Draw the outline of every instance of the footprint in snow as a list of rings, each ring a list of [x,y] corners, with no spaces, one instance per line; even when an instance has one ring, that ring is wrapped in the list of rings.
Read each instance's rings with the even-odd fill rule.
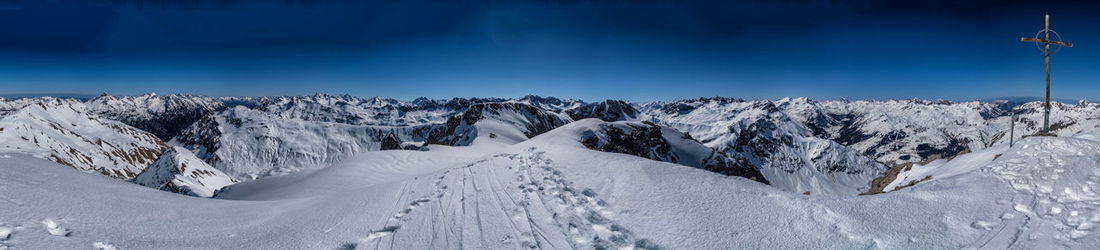
[[[110,244],[102,242],[98,242],[98,241],[93,243],[93,247],[98,250],[118,250],[118,248]]]
[[[14,231],[14,229],[7,227],[0,227],[0,241],[5,241],[10,238]]]
[[[66,237],[70,235],[71,231],[68,229],[61,227],[59,223],[51,219],[47,219],[43,220],[43,224],[44,224],[46,228],[48,233],[55,236],[59,236]]]

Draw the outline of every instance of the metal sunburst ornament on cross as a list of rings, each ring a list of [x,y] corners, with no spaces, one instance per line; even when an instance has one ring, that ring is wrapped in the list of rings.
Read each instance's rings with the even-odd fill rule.
[[[1035,42],[1038,48],[1044,52],[1044,56],[1046,79],[1046,90],[1044,110],[1044,120],[1042,133],[1044,134],[1049,133],[1049,118],[1051,106],[1050,101],[1050,56],[1053,54],[1050,49],[1052,44],[1055,45],[1069,47],[1073,47],[1073,43],[1063,42],[1059,34],[1050,28],[1050,16],[1048,13],[1045,17],[1045,27],[1037,33],[1034,38],[1030,37],[1021,37],[1020,42]],[[1056,39],[1052,40],[1050,35],[1053,33]],[[1056,53],[1062,47],[1059,47],[1053,52]]]

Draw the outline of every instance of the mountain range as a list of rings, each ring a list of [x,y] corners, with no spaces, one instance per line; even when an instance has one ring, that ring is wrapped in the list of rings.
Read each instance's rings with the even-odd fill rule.
[[[595,102],[534,96],[513,99],[491,98],[416,99],[412,101],[324,94],[280,97],[210,97],[190,95],[165,95],[115,96],[104,94],[85,101],[49,97],[4,99],[1,136],[13,138],[0,145],[5,151],[29,153],[73,167],[122,179],[131,179],[150,168],[170,146],[184,149],[231,180],[249,180],[327,166],[362,152],[384,150],[423,150],[425,145],[469,146],[484,132],[496,141],[514,144],[567,124],[590,118],[605,122],[580,141],[596,150],[628,154],[752,178],[791,192],[813,194],[855,194],[869,191],[871,181],[892,167],[910,163],[923,163],[1007,142],[1008,114],[1014,110],[1021,115],[1017,136],[1037,132],[1041,105],[1035,102],[1012,105],[1005,101],[985,102],[962,102],[911,100],[863,101],[819,101],[802,98],[771,100],[746,100],[716,97],[664,102],[635,103],[613,100]],[[1056,104],[1054,118],[1055,133],[1070,134],[1097,125],[1089,117],[1100,110],[1094,103]]]
[[[589,229],[567,229],[566,236],[590,240],[572,241],[534,233],[501,235],[502,241],[524,247],[567,242],[573,246],[652,248],[658,244],[622,229],[595,193],[626,192],[615,187],[641,188],[636,180],[675,179],[670,185],[712,185],[716,177],[679,180],[680,176],[649,175],[674,166],[754,184],[789,194],[833,201],[891,192],[973,171],[975,162],[994,162],[1009,151],[1009,141],[1025,141],[1041,127],[1042,102],[962,102],[915,100],[856,101],[797,98],[750,100],[717,97],[655,102],[600,101],[594,102],[550,97],[418,99],[412,101],[323,94],[307,96],[250,97],[210,97],[191,95],[114,96],[105,94],[86,100],[50,97],[0,99],[0,154],[24,164],[53,168],[62,166],[163,191],[218,200],[324,199],[329,191],[344,195],[384,186],[387,176],[403,176],[427,189],[401,195],[426,195],[392,217],[388,226],[372,230],[364,240],[350,245],[381,244],[372,239],[389,236],[411,221],[403,218],[424,203],[458,195],[453,188],[487,189],[504,192],[497,180],[515,180],[522,204],[541,203],[548,211],[503,212],[502,216],[530,216],[531,226],[586,225]],[[1051,132],[1059,136],[1085,138],[1099,126],[1100,105],[1084,101],[1053,105]],[[558,217],[557,205],[574,208],[578,217]],[[612,176],[609,183],[590,179],[594,176],[645,174],[625,179]],[[1027,144],[1042,147],[1048,143],[1081,144],[1075,141],[1031,141]],[[424,174],[442,174],[436,182],[421,183]],[[602,185],[580,188],[566,178]],[[442,221],[465,218],[440,214],[433,218]],[[458,242],[444,241],[432,247],[451,247]],[[475,192],[460,197],[489,198]],[[451,205],[472,206],[466,200],[458,200]],[[469,182],[451,178],[487,178]],[[530,201],[534,196],[558,201]],[[698,175],[677,170],[669,170],[685,176]]]

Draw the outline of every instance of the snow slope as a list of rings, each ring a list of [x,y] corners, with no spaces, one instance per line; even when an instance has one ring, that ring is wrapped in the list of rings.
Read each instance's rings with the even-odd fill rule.
[[[134,177],[154,161],[167,146],[153,135],[119,122],[101,118],[88,112],[85,104],[69,99],[43,98],[13,100],[5,103],[4,113],[0,120],[0,152],[16,152],[29,154],[40,158],[52,160],[67,166],[89,172],[94,172],[120,179],[129,179]]]
[[[172,147],[162,153],[159,159],[134,178],[132,182],[149,187],[172,192],[202,197],[213,197],[219,189],[238,182],[236,180],[219,170],[212,167],[196,157],[191,151],[181,147]]]
[[[961,156],[949,161],[938,161],[922,166],[917,166],[900,176],[893,186],[919,176],[928,176],[928,180],[916,184],[911,188],[918,189],[940,185],[945,182],[958,183],[978,178],[997,178],[1010,187],[996,191],[1011,194],[1008,198],[998,200],[997,204],[1012,208],[1001,215],[974,222],[972,226],[988,232],[971,246],[992,249],[1017,249],[1058,248],[1085,249],[1100,245],[1100,238],[1093,230],[1100,221],[1100,170],[1095,167],[1100,161],[1100,143],[1094,133],[1082,133],[1073,138],[1043,137],[1031,137],[1023,139],[1011,148],[1006,145],[990,148]],[[897,193],[908,191],[904,189],[893,191]]]
[[[216,199],[199,199],[162,192],[58,167],[56,163],[18,154],[0,154],[0,207],[0,227],[13,229],[4,246],[33,249],[82,248],[104,243],[123,248],[258,248],[331,249],[338,248],[419,249],[616,248],[673,249],[782,248],[786,249],[855,248],[889,249],[1004,248],[1044,249],[1051,248],[1088,249],[1100,243],[1092,227],[1100,220],[1096,193],[1100,173],[1094,168],[1100,160],[1100,142],[1085,139],[1030,137],[984,166],[888,193],[868,196],[803,196],[745,179],[630,155],[592,150],[577,142],[584,131],[565,126],[511,146],[480,139],[468,147],[431,146],[429,151],[377,151],[360,154],[333,166],[231,185]],[[55,236],[51,231],[66,231],[68,236]]]

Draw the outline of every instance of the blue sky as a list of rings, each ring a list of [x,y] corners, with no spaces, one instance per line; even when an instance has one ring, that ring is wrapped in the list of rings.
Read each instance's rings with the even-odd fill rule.
[[[330,93],[401,98],[512,97],[533,94],[585,99],[665,100],[711,96],[769,98],[804,96],[819,99],[874,99],[915,98],[964,100],[1008,96],[1042,96],[1043,87],[1042,54],[1031,45],[1019,42],[1019,37],[1032,35],[1042,27],[1042,14],[1051,12],[1055,30],[1079,46],[1065,49],[1053,57],[1054,98],[1095,99],[1100,93],[1096,59],[1100,57],[1100,18],[1095,4],[1030,1],[795,1],[469,1],[244,1],[55,1],[0,1],[0,94],[27,93],[70,93],[134,95],[147,92],[245,96]]]

